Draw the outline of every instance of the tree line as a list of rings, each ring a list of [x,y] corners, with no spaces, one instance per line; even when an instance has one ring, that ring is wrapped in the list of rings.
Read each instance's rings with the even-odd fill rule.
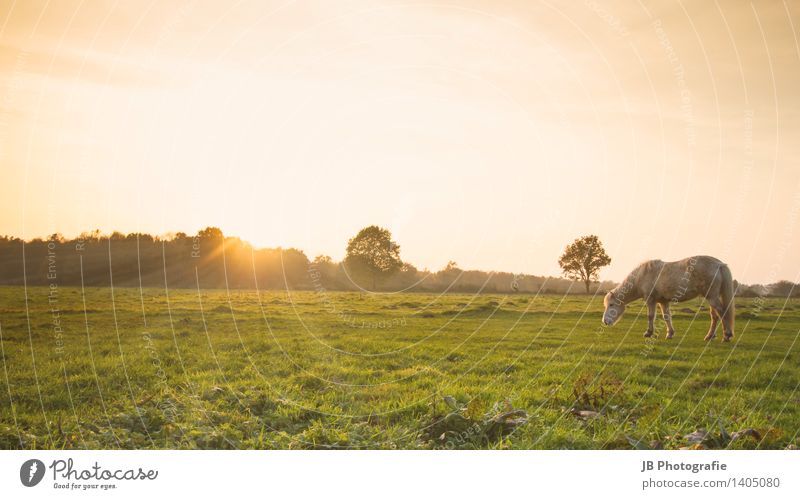
[[[98,231],[84,233],[71,240],[58,234],[26,241],[11,236],[0,236],[0,285],[28,285],[145,287],[315,290],[498,293],[513,292],[571,294],[604,291],[615,286],[611,281],[596,282],[597,267],[566,265],[564,278],[462,269],[453,260],[440,270],[419,269],[400,258],[400,248],[388,230],[373,225],[363,229],[348,241],[345,258],[339,263],[324,254],[311,259],[301,250],[293,248],[257,248],[237,237],[225,236],[219,228],[209,227],[190,235],[180,232],[163,236],[140,233],[123,234],[118,232],[103,234]],[[772,286],[739,288],[762,295],[782,292],[798,295],[796,286],[778,283]],[[592,262],[601,265],[610,261],[596,238],[589,240]]]

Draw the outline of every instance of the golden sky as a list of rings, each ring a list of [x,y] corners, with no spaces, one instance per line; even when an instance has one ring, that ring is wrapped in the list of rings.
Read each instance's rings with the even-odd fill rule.
[[[613,261],[600,277],[619,280],[640,260],[710,254],[729,262],[736,278],[748,283],[800,278],[800,7],[785,2],[562,1],[242,1],[0,1],[0,233],[31,238],[58,231],[71,237],[85,230],[164,233],[216,225],[259,246],[292,246],[341,259],[348,238],[365,225],[378,224],[391,229],[406,261],[435,270],[454,259],[462,267],[555,275],[562,248],[581,234],[599,234]]]

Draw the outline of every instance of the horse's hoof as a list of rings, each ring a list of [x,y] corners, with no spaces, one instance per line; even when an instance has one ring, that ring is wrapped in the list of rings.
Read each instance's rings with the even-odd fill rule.
[[[673,333],[670,333],[666,335],[666,339],[668,339],[668,340],[673,338]]]
[[[733,336],[732,335],[728,336],[727,335],[723,337],[723,342],[729,342],[731,341]]]
[[[653,331],[646,331],[643,336],[646,338],[648,338],[652,336],[653,335]]]
[[[705,341],[709,341],[715,338],[715,335],[708,336],[708,334],[704,339]]]

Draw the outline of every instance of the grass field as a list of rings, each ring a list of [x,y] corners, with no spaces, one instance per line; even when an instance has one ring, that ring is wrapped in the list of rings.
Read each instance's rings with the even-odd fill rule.
[[[702,341],[708,326],[707,310],[696,300],[674,306],[676,338],[667,342],[660,318],[655,342],[641,337],[647,323],[639,305],[633,305],[613,329],[600,328],[601,298],[518,295],[374,295],[344,293],[165,290],[56,288],[27,288],[11,287],[0,287],[2,366],[0,373],[0,448],[546,448],[783,448],[796,445],[800,423],[800,301],[739,299],[736,338],[732,343]],[[701,428],[708,430],[699,444],[685,437]],[[734,431],[755,429],[733,438]]]

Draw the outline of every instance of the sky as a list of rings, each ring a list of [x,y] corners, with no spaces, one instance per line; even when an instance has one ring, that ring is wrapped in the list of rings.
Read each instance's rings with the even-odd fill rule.
[[[0,233],[29,239],[59,232],[70,238],[86,230],[167,233],[216,226],[259,247],[293,247],[341,260],[348,239],[367,224],[387,227],[400,245],[403,260],[436,271],[453,259],[462,268],[558,275],[557,260],[566,245],[581,235],[598,234],[613,261],[599,277],[618,281],[643,259],[674,260],[697,254],[711,254],[729,263],[735,278],[747,283],[800,280],[800,8],[787,2],[558,1],[202,1],[0,1]]]

